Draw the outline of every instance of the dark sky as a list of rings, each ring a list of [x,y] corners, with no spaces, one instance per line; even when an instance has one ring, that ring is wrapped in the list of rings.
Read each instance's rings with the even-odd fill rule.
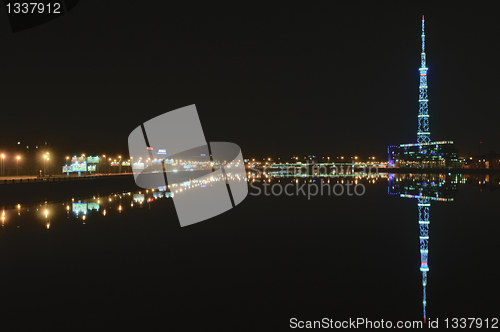
[[[11,146],[17,142],[47,137],[52,145],[64,154],[127,154],[127,136],[138,125],[162,113],[196,103],[207,141],[233,141],[241,146],[245,157],[274,157],[279,149],[281,157],[295,154],[379,156],[385,158],[387,144],[415,142],[417,126],[421,15],[425,13],[429,80],[429,108],[432,140],[454,140],[462,157],[477,153],[479,140],[483,142],[483,152],[494,150],[500,153],[500,63],[498,2],[359,2],[355,1],[268,5],[264,3],[210,4],[187,3],[173,4],[162,1],[84,1],[63,16],[40,26],[16,33],[11,32],[4,7],[0,11],[1,107],[0,147]]]

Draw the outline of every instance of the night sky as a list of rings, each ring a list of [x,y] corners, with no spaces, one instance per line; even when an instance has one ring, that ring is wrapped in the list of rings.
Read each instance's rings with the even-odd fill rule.
[[[16,33],[11,32],[4,6],[0,9],[1,109],[0,148],[14,146],[19,141],[49,140],[51,146],[62,154],[128,154],[127,141],[129,133],[140,124],[162,113],[196,103],[207,141],[232,141],[241,146],[244,157],[275,157],[278,153],[282,157],[313,154],[320,156],[354,155],[386,158],[387,144],[416,142],[417,126],[421,15],[425,14],[431,140],[454,140],[461,156],[478,154],[479,140],[483,142],[481,152],[500,151],[500,126],[499,97],[500,87],[499,2],[466,2],[332,2],[270,5],[263,3],[212,4],[153,2],[84,1],[63,16],[40,26]]]

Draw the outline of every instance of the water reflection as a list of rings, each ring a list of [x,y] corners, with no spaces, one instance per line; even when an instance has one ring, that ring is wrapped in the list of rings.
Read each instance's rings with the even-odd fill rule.
[[[250,171],[247,173],[248,181],[252,182],[265,181],[271,182],[271,179],[277,179],[279,184],[283,178],[283,182],[293,182],[297,183],[302,182],[306,183],[309,182],[316,182],[316,179],[320,179],[322,183],[339,183],[344,184],[345,181],[349,181],[357,185],[358,180],[368,180],[368,184],[375,184],[376,180],[381,179],[388,179],[388,173],[366,172],[338,173],[324,172],[315,172],[311,174],[306,172],[295,171],[294,173],[290,172],[277,171],[259,172],[254,172]]]
[[[417,199],[417,204],[419,231],[420,255],[421,260],[420,269],[422,276],[423,298],[422,302],[424,323],[426,322],[427,314],[427,293],[426,291],[429,268],[428,261],[429,228],[430,224],[430,213],[431,201],[438,202],[450,202],[454,200],[455,195],[458,191],[457,184],[466,182],[466,178],[459,175],[431,174],[390,174],[388,179],[388,193],[391,195],[398,195],[402,198]]]
[[[71,199],[65,202],[59,203],[49,203],[45,202],[33,205],[24,205],[18,204],[14,207],[3,207],[1,213],[2,229],[7,230],[17,228],[31,228],[37,225],[50,230],[52,226],[60,224],[62,215],[67,217],[64,219],[74,219],[81,220],[83,225],[91,218],[98,215],[104,217],[109,216],[111,212],[117,211],[118,213],[127,212],[133,209],[142,208],[145,206],[149,208],[153,201],[173,197],[170,193],[161,192],[157,189],[152,189],[145,192],[135,192],[132,197],[132,192],[125,192],[115,193],[104,196],[94,196],[84,199]]]
[[[191,192],[197,190],[203,190],[218,181],[247,181],[247,178],[228,172],[217,176],[213,175],[209,175],[195,179],[183,178],[182,182],[172,184],[155,188],[133,192],[119,192],[104,196],[93,196],[89,198],[81,199],[72,198],[66,202],[60,203],[49,203],[45,202],[29,206],[23,206],[20,204],[14,207],[3,207],[1,214],[2,226],[3,228],[15,225],[17,229],[22,226],[21,218],[14,219],[15,214],[20,217],[22,215],[24,220],[29,218],[29,220],[43,218],[45,229],[50,229],[51,225],[51,215],[58,216],[63,210],[66,214],[66,219],[81,219],[83,224],[94,216],[92,215],[101,211],[104,218],[112,211],[116,211],[120,214],[125,213],[132,209],[142,208],[146,206],[149,210],[154,201],[173,198],[176,195],[187,195]]]
[[[396,174],[355,172],[351,174],[340,175],[330,174],[319,174],[307,176],[303,174],[257,173],[248,172],[244,178],[230,173],[226,175],[233,181],[269,182],[273,181],[282,184],[304,182],[343,183],[349,181],[356,183],[361,182],[372,186],[382,181],[385,190],[385,180],[387,179],[388,194],[407,199],[414,199],[417,206],[414,216],[418,217],[419,231],[420,260],[419,269],[422,280],[422,299],[423,319],[427,319],[427,283],[432,260],[429,263],[429,249],[430,211],[431,205],[453,201],[460,185],[466,184],[474,186],[480,191],[485,188],[496,190],[499,186],[499,176],[491,175],[429,174],[425,175],[417,174]],[[66,219],[78,221],[78,226],[82,227],[93,219],[105,218],[128,213],[134,210],[154,208],[159,201],[168,201],[175,195],[185,195],[194,190],[202,190],[218,181],[224,181],[224,175],[212,176],[180,182],[145,190],[130,192],[119,192],[103,196],[94,196],[83,199],[73,199],[60,203],[50,203],[44,202],[30,206],[19,204],[15,206],[3,208],[1,212],[2,229],[12,229],[28,227],[34,227],[27,222],[32,222],[37,229],[52,232]]]
[[[357,173],[342,175],[330,175],[322,174],[309,176],[299,175],[290,176],[271,172],[256,175],[251,173],[241,175],[240,171],[233,173],[227,169],[225,174],[214,175],[213,173],[193,179],[183,176],[180,182],[145,190],[130,192],[118,192],[103,196],[96,195],[91,197],[78,199],[72,198],[66,202],[56,203],[49,203],[45,201],[34,205],[26,205],[18,204],[12,207],[4,207],[1,212],[2,228],[14,228],[27,227],[27,223],[23,225],[23,221],[43,220],[43,227],[47,229],[57,226],[52,223],[60,221],[60,216],[65,215],[67,219],[79,219],[83,225],[96,216],[107,217],[116,214],[127,213],[132,210],[144,208],[150,209],[156,200],[167,200],[178,195],[189,195],[190,192],[204,190],[220,181],[235,182],[264,181],[270,182],[273,178],[277,183],[300,182],[298,181],[316,182],[318,178],[325,177],[321,181],[334,184],[349,181],[355,184],[362,180],[370,184],[375,184],[377,180],[387,178],[387,174],[377,174]]]

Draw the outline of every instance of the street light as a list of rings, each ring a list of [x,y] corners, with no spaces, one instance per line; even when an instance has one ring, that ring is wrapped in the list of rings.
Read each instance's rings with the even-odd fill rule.
[[[44,177],[46,174],[47,162],[49,159],[49,152],[47,152],[44,156]]]
[[[16,157],[17,167],[17,175],[19,175],[19,164],[20,156],[18,156]]]
[[[121,155],[118,156],[119,160],[119,172],[121,175]]]
[[[47,155],[44,155],[44,168],[43,173],[44,177],[46,173],[46,161],[48,157]]]
[[[1,174],[3,177],[4,173],[4,161],[5,155],[3,154],[1,154],[2,161],[1,164]]]
[[[103,164],[102,169],[99,163],[99,170],[102,175],[104,173],[105,161],[106,155],[103,154],[102,156]]]

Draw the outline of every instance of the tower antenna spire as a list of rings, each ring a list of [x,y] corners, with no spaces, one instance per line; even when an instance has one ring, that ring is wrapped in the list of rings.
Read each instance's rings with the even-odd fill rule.
[[[421,65],[419,69],[420,74],[419,95],[419,109],[418,120],[417,143],[430,143],[429,118],[428,108],[427,81],[427,72],[428,68],[426,66],[425,40],[424,23],[424,15],[422,15],[422,25],[421,40],[422,44],[421,49]]]

